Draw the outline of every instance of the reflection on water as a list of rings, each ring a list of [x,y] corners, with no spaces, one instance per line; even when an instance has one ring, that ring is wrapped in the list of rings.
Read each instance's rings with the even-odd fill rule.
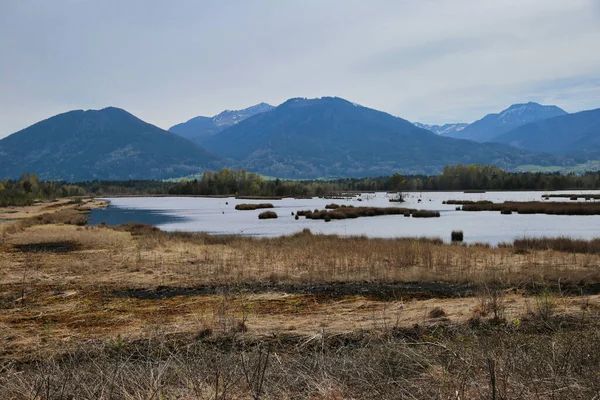
[[[170,215],[166,213],[167,211],[156,210],[136,209],[121,208],[113,206],[111,206],[104,209],[91,209],[89,225],[97,225],[101,223],[105,223],[109,225],[118,225],[129,222],[135,222],[158,226],[166,224],[179,222],[185,220],[183,216]]]
[[[451,230],[463,230],[466,242],[486,242],[494,245],[502,241],[511,241],[516,238],[526,236],[568,236],[578,238],[592,238],[600,235],[600,216],[524,215],[502,215],[498,212],[470,212],[456,211],[456,206],[441,204],[445,200],[490,200],[496,202],[511,201],[539,201],[543,192],[494,192],[469,194],[460,192],[424,192],[407,194],[406,203],[390,203],[389,199],[394,196],[383,193],[363,194],[359,197],[332,200],[322,199],[295,199],[271,200],[279,217],[272,220],[258,220],[258,214],[263,210],[239,211],[234,209],[236,204],[262,202],[255,200],[239,200],[231,198],[156,197],[110,198],[111,206],[104,210],[94,210],[91,215],[91,224],[107,223],[113,225],[129,222],[140,222],[154,225],[166,231],[177,231],[204,232],[221,235],[228,234],[269,237],[292,234],[306,228],[315,233],[346,235],[363,235],[383,238],[406,237],[440,237],[448,242]],[[331,221],[296,219],[291,215],[299,210],[322,209],[331,202],[347,205],[385,207],[396,206],[439,211],[441,218],[407,218],[397,215]],[[590,191],[570,191],[570,193],[595,193]],[[553,199],[549,201],[570,201],[563,199]]]

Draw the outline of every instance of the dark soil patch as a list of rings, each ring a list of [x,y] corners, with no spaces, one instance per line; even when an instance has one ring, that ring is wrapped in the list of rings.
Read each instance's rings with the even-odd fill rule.
[[[160,300],[179,296],[252,294],[271,293],[281,293],[316,296],[320,301],[351,296],[362,296],[371,300],[381,301],[400,300],[425,300],[435,298],[454,298],[475,296],[480,288],[474,284],[458,284],[442,282],[408,283],[344,282],[334,283],[296,284],[273,284],[263,283],[232,285],[211,285],[181,288],[160,286],[155,289],[127,289],[114,292],[115,296],[148,300]],[[596,294],[600,293],[600,283],[587,283],[547,282],[543,285],[527,284],[520,288],[528,295],[534,295],[547,291],[558,294],[575,296]],[[513,287],[503,287],[502,290],[518,290]]]
[[[159,287],[153,290],[147,289],[133,289],[115,292],[116,296],[143,299],[163,299],[178,296],[225,294],[247,293],[254,294],[278,292],[292,294],[313,295],[323,298],[332,298],[356,295],[363,296],[369,299],[387,301],[387,300],[414,299],[418,300],[434,298],[447,298],[471,296],[476,293],[476,285],[466,284],[432,283],[387,283],[353,282],[351,283],[284,284],[247,284],[231,286],[222,285],[214,286],[202,286],[190,288],[181,288]]]
[[[17,244],[13,246],[16,250],[24,253],[37,252],[64,253],[82,250],[82,246],[78,243],[73,241],[57,241],[55,242],[27,243],[28,244]]]

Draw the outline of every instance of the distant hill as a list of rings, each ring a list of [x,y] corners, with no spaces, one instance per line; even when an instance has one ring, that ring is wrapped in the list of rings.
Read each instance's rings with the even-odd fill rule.
[[[261,103],[254,106],[241,110],[226,110],[213,117],[205,117],[201,116],[193,118],[186,122],[178,124],[170,128],[169,131],[196,142],[201,143],[205,140],[226,128],[236,124],[251,116],[272,110],[274,107],[265,103]]]
[[[516,104],[497,114],[489,114],[459,131],[449,133],[448,137],[473,140],[479,142],[487,142],[501,134],[509,131],[529,123],[559,116],[566,115],[565,111],[553,105],[549,106],[542,105],[532,102],[524,104]]]
[[[563,158],[538,155],[501,144],[481,144],[470,141],[447,138],[417,127],[406,120],[375,110],[360,106],[340,98],[325,97],[318,99],[290,99],[270,112],[258,114],[228,128],[206,140],[204,146],[215,153],[233,160],[235,165],[267,175],[290,178],[308,178],[346,176],[373,176],[390,174],[398,171],[406,173],[438,173],[448,164],[468,164],[475,163],[490,164],[510,169],[522,164],[545,165],[559,165],[568,161]]]
[[[569,155],[587,159],[600,159],[600,108],[557,117],[527,124],[509,132],[499,135],[492,141],[504,143],[520,148],[532,151]]]
[[[464,123],[456,123],[440,125],[431,125],[415,122],[414,125],[420,128],[425,129],[440,135],[447,135],[459,132],[470,124]]]
[[[40,122],[0,140],[0,178],[18,178],[23,172],[36,173],[43,179],[75,181],[97,179],[158,179],[182,176],[200,172],[209,166],[218,166],[218,158],[192,142],[147,123],[121,109],[111,107],[100,110],[79,110],[63,113]]]

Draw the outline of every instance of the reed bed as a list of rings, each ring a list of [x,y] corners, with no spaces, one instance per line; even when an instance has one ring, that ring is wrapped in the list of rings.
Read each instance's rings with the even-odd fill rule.
[[[464,235],[463,231],[458,231],[456,230],[451,232],[451,241],[454,242],[462,242],[464,239]]]
[[[301,210],[297,212],[297,216],[303,216],[308,219],[321,220],[328,222],[332,220],[351,219],[363,217],[371,217],[387,215],[397,215],[412,216],[416,218],[423,218],[440,217],[440,213],[435,211],[411,209],[412,208],[392,207],[369,207],[337,206],[337,203],[328,205],[331,210]],[[333,206],[336,208],[331,208]]]
[[[543,194],[542,197],[545,198],[568,198],[572,200],[584,199],[587,200],[599,200],[600,198],[600,194]]]
[[[507,201],[502,203],[486,203],[466,204],[462,206],[462,211],[510,211],[522,214],[538,214],[561,215],[600,215],[600,204],[596,203],[586,203],[580,202],[576,203],[556,202],[511,202]]]
[[[243,203],[235,206],[236,211],[237,210],[252,210],[263,209],[274,208],[273,204],[269,203],[259,203],[255,204],[247,203]]]
[[[567,238],[569,237],[560,237],[554,238],[542,237],[540,238],[523,238],[514,240],[513,246],[516,251],[550,250],[570,253],[593,254],[600,254],[600,238],[590,240]]]
[[[278,217],[277,213],[273,211],[267,211],[263,212],[258,215],[258,219],[277,219]]]
[[[143,251],[140,257],[153,265],[160,259],[163,267],[172,272],[175,285],[183,275],[186,283],[213,284],[252,282],[305,283],[328,282],[412,282],[439,281],[460,283],[502,280],[507,284],[521,285],[526,282],[542,282],[562,279],[576,282],[580,280],[600,282],[600,271],[593,266],[599,261],[594,254],[549,253],[542,251],[519,252],[510,244],[503,248],[471,248],[446,244],[441,239],[419,238],[380,239],[362,237],[344,237],[313,234],[307,229],[294,235],[275,238],[255,238],[235,236],[213,236],[205,234],[183,233],[150,233],[137,239]]]
[[[489,204],[493,204],[493,202],[492,201],[484,200],[477,201],[467,200],[446,200],[442,202],[442,204],[455,205],[471,205],[484,204],[482,205]]]
[[[412,217],[417,218],[431,218],[440,217],[440,213],[436,211],[424,210],[418,210],[412,213]]]
[[[238,199],[249,200],[281,200],[284,198],[280,196],[237,196],[234,198]]]

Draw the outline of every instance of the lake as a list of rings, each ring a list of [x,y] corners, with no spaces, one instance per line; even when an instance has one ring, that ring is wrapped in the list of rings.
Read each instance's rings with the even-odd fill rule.
[[[412,192],[405,195],[406,203],[390,203],[389,198],[394,196],[383,193],[364,193],[359,197],[341,199],[299,199],[287,198],[280,200],[249,200],[229,198],[175,197],[131,197],[105,198],[112,204],[106,209],[92,210],[90,225],[96,225],[103,222],[112,225],[133,222],[148,223],[166,231],[204,232],[217,235],[235,234],[260,237],[272,237],[291,234],[307,228],[314,233],[334,234],[351,236],[360,235],[385,238],[404,237],[439,237],[449,242],[451,230],[463,230],[466,243],[483,242],[495,245],[499,242],[512,240],[519,237],[564,236],[589,239],[600,235],[600,216],[567,216],[536,214],[521,214],[502,215],[498,212],[471,212],[455,211],[456,206],[441,204],[445,200],[490,200],[496,202],[511,201],[541,201],[543,192],[525,192],[498,192],[476,193],[450,192]],[[347,205],[385,207],[404,207],[440,211],[441,218],[407,218],[401,215],[371,217],[330,221],[301,219],[297,220],[291,215],[299,210],[324,209],[325,205],[333,202]],[[263,210],[241,211],[233,209],[239,203],[260,203],[270,202],[280,218],[269,220],[258,220],[258,214]],[[573,191],[561,192],[555,191],[550,193],[598,194],[598,191]],[[568,199],[552,198],[548,201],[572,201]]]

